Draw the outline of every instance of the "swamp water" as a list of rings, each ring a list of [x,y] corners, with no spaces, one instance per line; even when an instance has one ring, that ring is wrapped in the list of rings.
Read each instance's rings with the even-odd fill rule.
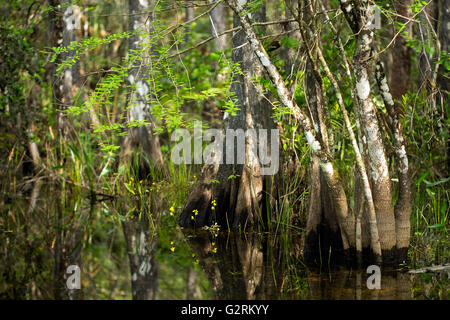
[[[170,203],[162,201],[143,207],[142,202],[125,199],[111,199],[70,192],[62,192],[60,187],[54,187],[41,183],[33,183],[19,193],[3,195],[0,204],[0,299],[177,299],[427,299],[449,299],[449,271],[414,274],[381,269],[380,289],[369,289],[368,278],[372,275],[364,270],[337,269],[323,264],[320,270],[310,270],[302,262],[301,256],[303,247],[301,230],[286,229],[276,234],[254,233],[234,234],[215,228],[194,233],[183,232],[177,225],[177,214],[181,208],[173,208]],[[413,252],[417,269],[428,261],[420,256],[421,252]],[[77,279],[81,288],[69,290],[66,284],[77,287]]]

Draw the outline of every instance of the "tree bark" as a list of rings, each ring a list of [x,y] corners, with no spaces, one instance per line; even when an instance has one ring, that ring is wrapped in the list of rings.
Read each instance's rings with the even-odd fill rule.
[[[372,192],[366,172],[365,165],[355,136],[352,127],[339,86],[327,63],[323,54],[319,43],[308,44],[308,40],[313,38],[313,30],[318,29],[314,27],[314,21],[310,21],[308,17],[313,15],[314,9],[311,3],[307,2],[303,7],[304,19],[299,21],[301,33],[307,47],[308,55],[308,61],[309,65],[313,65],[317,81],[321,81],[318,60],[320,60],[328,78],[332,84],[336,92],[337,101],[344,119],[345,126],[349,134],[351,143],[355,153],[356,162],[359,174],[357,176],[361,178],[362,186],[362,190],[359,190],[363,193],[369,212],[369,228],[371,237],[371,247],[378,263],[381,258],[381,252],[375,210],[372,197]],[[317,112],[313,112],[313,121],[314,119],[314,114],[317,114],[316,126],[320,127],[320,135],[323,144],[327,147],[327,151],[329,151],[327,132],[326,126],[323,120],[321,103],[316,103]],[[358,255],[361,256],[361,218],[357,213],[356,218],[356,246]],[[320,85],[317,83],[317,90],[320,90]],[[345,51],[342,49],[344,56],[345,61]],[[320,97],[321,93],[316,96]],[[312,96],[315,96],[313,91]]]
[[[146,1],[129,0],[129,29],[137,33],[130,38],[129,43],[130,60],[132,64],[128,74],[128,82],[131,88],[129,93],[128,102],[129,106],[128,117],[128,121],[146,121],[150,124],[129,128],[129,133],[125,138],[122,145],[122,159],[127,158],[129,162],[134,153],[142,155],[140,159],[141,167],[148,172],[148,166],[154,166],[160,169],[163,165],[163,161],[158,136],[154,134],[155,123],[151,111],[152,108],[150,100],[151,93],[148,76],[151,71],[151,59],[141,58],[136,52],[143,50],[149,55],[153,54],[152,47],[147,38],[152,35],[152,23],[153,19],[152,15],[143,15],[142,12],[147,12],[154,7]]]
[[[235,95],[239,109],[235,116],[225,113],[222,131],[225,135],[223,158],[225,163],[206,164],[199,179],[184,208],[179,221],[180,226],[188,228],[196,228],[216,222],[224,228],[244,230],[248,227],[256,226],[265,221],[265,191],[271,189],[270,180],[261,175],[261,167],[260,156],[257,152],[261,142],[256,136],[250,135],[241,140],[245,136],[238,134],[236,141],[233,136],[226,137],[226,129],[242,130],[242,134],[248,129],[273,129],[275,125],[270,117],[271,111],[271,106],[259,93],[252,80],[253,78],[262,76],[264,69],[260,64],[255,62],[252,50],[247,46],[242,46],[246,41],[245,33],[241,29],[233,36],[233,62],[240,64],[242,74],[236,74],[231,89]],[[237,163],[234,157],[242,141],[245,146],[244,164]],[[235,160],[233,164],[227,164],[227,150],[226,146],[228,142],[233,143],[234,148],[231,155]],[[264,17],[258,12],[254,13],[255,20],[261,21]],[[238,27],[241,21],[235,14],[234,21],[234,27]],[[217,206],[212,210],[212,200],[217,200]],[[210,181],[214,179],[220,182],[213,185]],[[198,210],[198,215],[193,215],[194,210]],[[269,154],[274,151],[269,149]]]
[[[356,40],[356,46],[353,60],[353,64],[358,101],[360,122],[363,142],[367,144],[367,148],[369,165],[367,169],[371,184],[376,213],[376,218],[380,239],[382,253],[383,263],[388,264],[395,264],[396,242],[394,209],[392,203],[392,197],[390,180],[388,166],[386,156],[377,118],[376,111],[372,98],[370,83],[370,67],[371,49],[375,32],[372,31],[373,9],[369,3],[365,3],[355,7],[351,5],[345,7],[347,20],[353,31],[357,33]],[[355,21],[349,16],[357,16],[356,25],[359,29],[354,29],[355,25]],[[345,6],[341,0],[341,7]]]
[[[226,30],[226,12],[225,7],[223,3],[219,3],[210,13],[210,20],[211,24],[210,31],[211,36],[215,37],[213,44],[213,51],[223,52],[227,47],[227,39],[226,35],[217,36]],[[213,71],[217,69],[218,65],[218,61],[213,61],[211,67]],[[223,74],[218,74],[217,78],[219,82],[224,80]],[[212,3],[218,0],[210,0]]]
[[[330,192],[329,188],[324,177],[324,173],[320,167],[318,158],[314,153],[311,157],[310,172],[310,192],[304,251],[304,258],[306,263],[313,265],[327,265],[334,262],[341,263],[345,262],[341,235],[339,225],[334,207],[331,203]],[[322,89],[322,83],[319,74],[320,66],[318,60],[319,41],[320,35],[313,35],[311,30],[315,30],[319,22],[313,16],[313,10],[311,1],[303,1],[301,8],[298,12],[301,13],[301,17],[297,15],[301,25],[306,25],[309,27],[301,28],[300,33],[307,52],[306,71],[304,84],[310,116],[318,136],[322,144],[328,153],[330,153],[330,148],[327,129],[327,125],[325,122],[324,112],[325,98]]]
[[[225,31],[226,29],[226,22],[225,7],[222,2],[212,10],[210,14],[211,24],[211,30],[210,32],[212,36],[216,36],[216,38],[214,41],[214,51],[223,51],[227,48],[226,39],[226,35],[223,35],[217,38],[217,35]],[[216,0],[209,0],[214,2],[218,0]]]
[[[269,77],[274,85],[282,104],[292,112],[292,114],[297,121],[305,136],[307,141],[311,148],[314,155],[318,156],[319,160],[319,164],[324,173],[326,181],[330,188],[332,200],[335,206],[338,219],[341,230],[344,250],[350,249],[350,244],[355,242],[354,217],[348,209],[347,199],[338,174],[333,165],[333,161],[331,156],[321,144],[308,116],[298,107],[291,94],[287,88],[280,74],[270,59],[261,43],[258,39],[251,25],[248,13],[244,12],[245,8],[245,3],[237,3],[231,0],[227,0],[228,4],[239,17],[244,31],[251,48],[267,72]]]
[[[50,32],[50,41],[52,47],[58,47],[63,45],[63,38],[64,24],[63,20],[61,16],[61,12],[56,10],[61,4],[61,0],[49,0],[49,5],[55,9],[49,11],[49,18],[50,24],[49,28]],[[63,55],[61,54],[56,57],[56,58],[51,67],[51,79],[52,85],[53,101],[57,109],[64,109],[63,99],[64,101],[64,88],[57,74],[57,68],[59,64],[63,61]],[[60,117],[58,112],[57,131],[62,132],[64,126],[60,122]]]
[[[194,7],[189,7],[185,8],[185,22],[187,22],[194,18]],[[184,40],[186,44],[188,44],[190,40],[191,26],[190,22],[185,28],[185,38]]]
[[[438,33],[440,36],[441,52],[447,52],[447,58],[450,51],[450,0],[440,0],[439,3],[439,26]],[[436,98],[440,107],[444,114],[442,116],[443,119],[448,119],[448,108],[445,107],[449,100],[450,84],[448,73],[444,64],[441,64],[438,70],[437,83],[439,88],[439,92]],[[444,148],[446,149],[446,176],[448,176],[450,172],[450,145],[449,141],[444,138],[443,141]]]
[[[381,61],[377,61],[376,68],[376,79],[381,92],[382,97],[388,113],[394,137],[394,150],[396,158],[396,168],[399,184],[399,193],[397,202],[394,209],[395,215],[396,237],[397,258],[399,262],[406,262],[409,245],[410,235],[410,218],[412,209],[411,186],[409,167],[409,163],[407,155],[407,145],[404,136],[403,129],[399,113],[395,108],[395,104],[388,85]]]
[[[400,34],[396,39],[393,45],[392,52],[392,64],[390,68],[389,86],[391,89],[391,94],[395,101],[402,101],[402,96],[408,92],[411,66],[411,55],[412,51],[411,47],[407,46],[407,40],[403,34]],[[412,4],[412,0],[401,0],[393,2],[395,9],[398,15],[395,20],[399,23],[406,23],[409,16],[409,8]],[[411,36],[412,26],[410,22],[405,30]]]
[[[284,61],[284,66],[285,76],[287,80],[296,80],[296,72],[295,68],[296,64],[296,55],[299,53],[294,49],[287,46],[282,48],[281,55]],[[285,8],[285,19],[290,19],[294,17],[294,14],[298,14],[298,6],[298,2],[293,0],[285,0],[285,2],[288,2],[287,5],[288,8]],[[283,31],[288,32],[295,29],[295,22],[289,22],[282,24]],[[290,37],[300,42],[301,35],[298,31],[288,33]],[[293,15],[290,10],[297,10]]]

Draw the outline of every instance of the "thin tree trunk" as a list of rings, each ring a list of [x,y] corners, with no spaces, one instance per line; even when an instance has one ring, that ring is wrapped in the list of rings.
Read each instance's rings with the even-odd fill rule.
[[[331,156],[326,151],[319,141],[309,118],[297,105],[278,71],[270,59],[251,26],[248,13],[244,13],[245,5],[231,0],[227,0],[228,5],[238,14],[241,24],[251,48],[265,68],[277,91],[282,104],[290,110],[297,121],[305,136],[312,150],[313,154],[319,158],[319,164],[324,173],[325,178],[329,186],[332,199],[335,206],[338,219],[341,230],[344,250],[350,249],[350,244],[354,244],[355,238],[354,217],[349,211],[345,193],[337,171],[335,170]]]
[[[130,30],[137,33],[130,38],[129,43],[130,58],[132,63],[128,78],[128,82],[131,87],[128,100],[129,107],[128,118],[129,122],[138,121],[146,121],[151,124],[129,128],[129,133],[124,140],[122,146],[122,158],[126,157],[130,162],[132,155],[142,152],[140,161],[142,166],[148,168],[148,162],[155,167],[162,167],[163,161],[158,136],[154,134],[154,120],[151,113],[152,106],[150,100],[151,93],[148,81],[148,75],[151,70],[151,59],[140,58],[135,54],[141,50],[145,50],[149,55],[153,54],[152,47],[147,37],[152,34],[152,23],[153,19],[152,14],[147,16],[140,13],[147,12],[154,7],[146,1],[128,0],[130,14],[129,21]],[[145,158],[149,161],[142,164]]]
[[[382,61],[377,61],[376,68],[376,79],[382,95],[384,103],[386,107],[394,135],[394,150],[396,158],[396,168],[399,184],[399,193],[397,202],[395,208],[396,243],[398,259],[399,262],[406,262],[410,237],[410,219],[412,208],[411,190],[410,181],[409,164],[407,154],[407,146],[404,137],[403,129],[398,112],[395,108],[395,104],[392,97],[383,68]]]
[[[412,50],[410,46],[407,46],[407,40],[403,34],[400,34],[395,41],[392,50],[392,64],[390,67],[389,86],[391,89],[391,94],[395,101],[397,100],[402,101],[402,96],[408,92],[411,66],[411,56]],[[412,0],[399,0],[394,2],[394,6],[398,15],[395,20],[400,23],[406,23],[409,16],[409,8],[412,4]],[[410,34],[412,30],[411,25],[413,24],[409,23],[405,30]]]
[[[226,30],[226,15],[225,6],[221,2],[211,11],[210,16],[211,27],[210,28],[210,34],[215,37],[213,44],[214,48],[214,51],[219,51],[221,52],[227,49],[227,40],[226,35],[217,36],[222,33]],[[218,61],[213,61],[211,66],[212,70],[216,70],[218,66]],[[218,74],[217,78],[219,82],[224,80],[224,76],[222,74]],[[218,0],[210,0],[212,3]]]
[[[449,53],[450,51],[450,0],[440,0],[438,5],[439,9],[439,18],[438,16],[439,24],[438,33],[440,37],[441,51]],[[439,92],[436,98],[442,111],[442,119],[448,119],[448,106],[450,87],[450,82],[448,72],[443,64],[441,64],[438,71],[437,84],[439,88]],[[446,176],[448,176],[450,172],[450,144],[447,139],[443,138],[443,144],[446,151]]]
[[[355,153],[356,162],[358,169],[360,179],[361,177],[364,196],[367,206],[369,210],[371,242],[372,250],[375,257],[376,261],[381,262],[381,251],[378,232],[375,209],[372,197],[372,192],[366,172],[365,165],[355,136],[350,121],[339,86],[334,76],[329,68],[319,44],[315,44],[317,58],[312,58],[316,60],[319,59],[326,73],[336,92],[337,101],[344,119],[345,126],[349,134],[351,143]],[[360,216],[357,216],[356,245],[359,255],[361,252],[361,220]],[[309,26],[302,34],[305,39],[305,34],[312,34],[312,31]],[[311,8],[310,13],[314,12],[310,4],[305,6],[305,12],[309,8]],[[322,137],[326,134],[326,130],[321,129],[322,133]],[[323,123],[320,127],[324,127]],[[309,52],[312,49],[308,48]],[[313,55],[310,52],[310,57]],[[309,62],[314,64],[314,61]],[[302,24],[303,21],[299,22]]]
[[[372,97],[369,79],[370,75],[371,48],[373,40],[374,34],[372,30],[373,12],[372,6],[367,3],[356,7],[348,4],[345,6],[341,0],[341,7],[345,7],[344,12],[346,14],[347,20],[353,31],[357,33],[356,42],[356,47],[353,59],[353,63],[358,101],[361,131],[363,135],[362,139],[367,145],[369,165],[368,172],[371,182],[373,200],[375,205],[376,215],[376,219],[378,228],[383,259],[383,263],[390,264],[395,263],[396,243],[395,224],[394,209],[392,203],[392,196],[388,165],[379,127],[375,108]],[[358,20],[353,20],[352,16],[356,16]]]
[[[78,73],[78,65],[76,64],[63,70],[62,75],[62,107],[58,115],[58,122],[59,130],[65,138],[68,138],[70,134],[70,125],[67,116],[63,113],[67,108],[73,105],[74,87],[75,89],[76,80],[79,78]],[[63,11],[63,20],[64,24],[62,45],[66,47],[70,45],[71,42],[75,41],[76,28],[77,24],[76,20],[77,16],[73,6],[68,4],[71,2],[67,0],[62,0],[62,6],[66,5]],[[69,59],[74,56],[75,52],[70,50],[68,53],[63,55],[62,59]]]
[[[283,58],[284,62],[284,67],[285,75],[287,80],[295,80],[296,72],[295,68],[296,62],[296,55],[299,53],[294,49],[286,46],[282,48],[282,52],[281,54]],[[288,2],[288,8],[285,8],[285,19],[290,19],[294,17],[290,10],[298,10],[298,6],[297,1],[291,0],[285,0],[285,2]],[[283,31],[288,32],[295,29],[295,22],[287,22],[282,24]],[[289,37],[299,41],[301,36],[299,31],[289,33]]]
[[[215,51],[221,51],[225,50],[227,46],[226,43],[226,35],[220,36],[219,37],[216,35],[220,34],[226,30],[226,22],[225,7],[222,2],[212,10],[210,14],[211,24],[211,30],[210,32],[212,36],[216,36],[216,39],[214,41],[214,47]],[[216,0],[209,0],[214,2],[218,0]]]
[[[330,204],[330,191],[319,163],[317,156],[312,155],[310,168],[311,172],[310,194],[306,236],[304,250],[304,258],[307,263],[312,264],[328,265],[331,261],[336,262],[343,263],[342,240],[334,206]],[[322,89],[322,82],[319,73],[318,53],[320,49],[320,44],[317,40],[320,36],[312,34],[311,29],[317,30],[316,28],[319,21],[314,18],[312,4],[308,1],[304,1],[299,11],[302,15],[302,17],[295,15],[301,25],[308,25],[308,28],[300,28],[300,33],[307,52],[307,60],[305,82],[305,88],[310,115],[319,138],[326,151],[330,154],[330,149],[327,128],[324,117],[324,112],[325,98]],[[290,10],[296,10],[289,3]]]
[[[29,141],[28,142],[28,148],[32,159],[34,170],[37,171],[41,164],[41,160],[38,146],[36,142],[32,140],[32,137],[34,137],[34,128],[35,126],[33,122],[29,125],[29,127],[27,131]]]
[[[49,11],[49,18],[50,24],[49,28],[51,41],[50,42],[52,47],[58,47],[63,45],[63,40],[64,22],[62,18],[62,13],[56,10],[61,4],[61,0],[49,0],[49,5],[55,9]],[[64,109],[64,88],[63,84],[57,74],[57,68],[59,64],[63,61],[63,55],[60,53],[52,64],[51,69],[51,76],[53,99],[54,104],[56,109]],[[60,121],[60,116],[58,113],[57,130],[60,134],[63,130],[63,125]]]
[[[194,18],[194,7],[186,7],[185,10],[185,22],[189,21]],[[189,22],[185,28],[185,38],[184,40],[186,44],[188,44],[190,40],[191,29],[191,25]]]
[[[378,230],[376,220],[376,214],[373,202],[371,187],[367,175],[368,162],[363,160],[367,158],[367,143],[363,143],[360,123],[359,104],[350,61],[341,39],[338,36],[338,48],[343,58],[345,68],[347,76],[350,82],[350,91],[356,116],[357,138],[357,142],[353,133],[340,90],[336,80],[328,67],[322,52],[320,52],[320,57],[328,76],[336,90],[339,106],[343,114],[347,129],[349,132],[357,160],[357,169],[355,173],[354,201],[355,205],[354,208],[356,220],[356,243],[355,243],[358,266],[362,266],[363,259],[370,260],[370,255],[369,246],[372,241],[377,256],[381,256]],[[322,10],[331,29],[337,35],[338,31],[333,24],[326,12],[326,9],[322,1],[320,1]],[[344,10],[349,9],[348,4],[344,7]],[[362,255],[364,247],[367,254]],[[368,205],[367,199],[370,199],[371,205]]]
[[[418,33],[416,36],[423,43],[427,43],[426,46],[431,45],[427,41],[433,40],[433,35],[435,26],[429,22],[431,16],[434,19],[437,5],[437,2],[432,1],[428,4],[418,17],[419,22],[417,27]],[[433,66],[433,61],[435,57],[436,52],[431,50],[426,50],[423,46],[420,51],[419,60],[419,87],[426,86],[424,87],[433,88],[431,83],[435,77]]]
[[[264,199],[265,191],[271,188],[270,182],[261,175],[261,163],[257,151],[261,141],[255,136],[250,135],[245,137],[238,134],[236,141],[233,136],[225,137],[223,157],[225,163],[205,164],[201,176],[189,198],[180,218],[179,222],[182,227],[192,228],[201,227],[216,222],[224,228],[239,229],[255,226],[263,222],[260,216],[264,210]],[[231,89],[235,94],[239,108],[235,116],[225,113],[223,125],[223,133],[228,129],[241,130],[264,129],[276,128],[270,116],[271,106],[259,93],[253,82],[252,78],[261,76],[264,70],[262,66],[255,63],[252,50],[247,46],[242,46],[246,41],[244,31],[238,31],[233,38],[233,51],[233,62],[239,63],[243,74],[236,74]],[[233,160],[236,152],[244,142],[244,163],[237,163],[236,158],[233,164],[227,164],[227,151],[226,144],[234,139]],[[239,18],[234,16],[234,27],[239,26]],[[254,12],[254,17],[261,19],[263,15],[259,12]],[[212,200],[217,200],[217,207],[212,209]],[[209,182],[213,179],[220,183],[213,185]],[[198,210],[198,215],[193,216],[193,210]],[[274,151],[269,149],[269,154]],[[234,178],[230,178],[233,174]]]

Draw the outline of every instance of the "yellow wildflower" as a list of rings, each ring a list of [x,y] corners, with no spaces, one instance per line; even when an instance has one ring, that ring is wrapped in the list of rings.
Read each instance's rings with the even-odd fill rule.
[[[215,210],[215,206],[217,205],[216,200],[212,200],[212,205],[211,210]]]

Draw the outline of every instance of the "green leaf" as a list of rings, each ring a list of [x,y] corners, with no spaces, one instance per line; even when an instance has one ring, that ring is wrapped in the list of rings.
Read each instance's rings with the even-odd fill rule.
[[[438,229],[445,228],[445,225],[443,224],[434,224],[427,227],[430,229]]]
[[[133,195],[135,195],[135,193],[133,189],[132,189],[130,185],[126,184],[124,184],[127,190]]]
[[[425,183],[427,187],[433,187],[438,185],[441,184],[445,183],[450,180],[450,177],[446,178],[445,178],[433,183],[426,180],[423,180]]]
[[[420,185],[421,182],[430,174],[430,170],[426,171],[417,181],[416,184],[419,185]]]

